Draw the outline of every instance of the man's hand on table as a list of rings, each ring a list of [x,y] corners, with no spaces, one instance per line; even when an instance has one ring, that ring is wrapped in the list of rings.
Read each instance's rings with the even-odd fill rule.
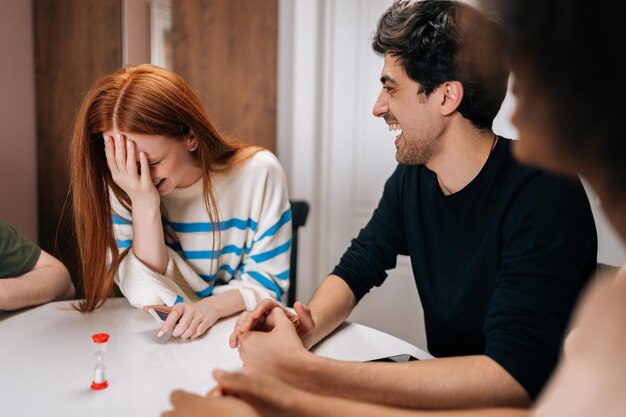
[[[173,410],[163,413],[161,417],[193,417],[208,416],[231,417],[290,417],[305,416],[308,411],[315,410],[315,396],[290,386],[273,377],[257,374],[246,375],[238,373],[230,373],[219,370],[214,370],[213,375],[219,385],[218,389],[212,391],[205,397],[183,391],[174,391],[171,396],[171,401]]]
[[[257,373],[246,374],[225,372],[217,369],[212,373],[220,388],[221,395],[234,396],[246,401],[263,417],[274,417],[287,416],[291,417],[304,416],[309,411],[315,411],[316,396],[293,387],[273,377]]]
[[[295,328],[298,335],[306,349],[312,348],[315,328],[315,323],[312,317],[310,308],[305,304],[298,302],[294,303],[295,314],[274,301],[269,299],[263,299],[253,311],[242,313],[238,320],[230,337],[229,341],[231,348],[237,347],[240,341],[240,337],[244,334],[251,331],[261,331],[268,332],[272,330],[272,324],[267,322],[267,317],[274,308],[280,308],[290,320]]]
[[[306,350],[290,318],[282,307],[274,307],[265,317],[264,321],[265,331],[249,331],[239,335],[236,345],[246,373],[257,373],[268,374],[296,384],[301,378],[301,372],[309,360],[313,360],[314,355]]]

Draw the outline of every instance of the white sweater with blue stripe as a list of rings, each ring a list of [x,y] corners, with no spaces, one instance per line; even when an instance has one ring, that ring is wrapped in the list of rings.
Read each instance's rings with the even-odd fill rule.
[[[291,216],[285,174],[276,157],[268,151],[260,151],[243,163],[224,173],[214,174],[212,180],[219,211],[221,237],[213,249],[213,228],[205,208],[201,180],[186,188],[179,188],[161,198],[166,214],[163,218],[163,227],[170,230],[177,238],[176,243],[166,237],[168,260],[165,274],[159,274],[150,269],[135,256],[132,249],[132,216],[111,193],[115,239],[120,250],[131,248],[119,265],[116,281],[122,292],[132,305],[139,307],[152,304],[172,305],[181,301],[194,302],[205,297],[231,290],[240,290],[247,310],[252,310],[263,297],[279,300],[288,288],[291,236]]]

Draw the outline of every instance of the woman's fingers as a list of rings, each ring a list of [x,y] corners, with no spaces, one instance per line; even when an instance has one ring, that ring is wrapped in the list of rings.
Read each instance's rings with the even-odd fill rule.
[[[208,320],[203,320],[199,325],[195,333],[192,337],[192,338],[196,338],[202,335],[211,327],[213,323],[212,322]]]
[[[115,136],[114,147],[115,145],[115,160],[117,165],[117,169],[122,172],[126,171],[126,154],[125,139],[123,135],[118,132]]]
[[[176,337],[180,337],[189,327],[194,317],[197,313],[189,306],[185,306],[182,316],[174,328],[172,332],[172,336]]]
[[[117,164],[115,158],[115,149],[114,140],[112,136],[103,135],[104,142],[105,146],[105,155],[108,167],[111,172],[112,176],[117,175],[118,171]]]
[[[200,336],[206,332],[215,322],[217,318],[198,309],[196,305],[182,302],[170,308],[169,315],[162,326],[158,336],[161,336],[171,330],[173,337],[180,337],[183,339],[195,338]]]
[[[150,169],[146,154],[144,152],[140,152],[139,156],[140,168],[140,181],[147,186],[151,185],[154,187],[152,183],[152,177],[151,179]]]
[[[168,332],[176,326],[176,323],[181,316],[185,306],[181,306],[182,302],[174,306],[170,312],[158,335],[157,336],[159,337]]]
[[[125,168],[130,178],[136,178],[139,176],[137,162],[135,145],[133,141],[126,139],[126,163]]]
[[[111,173],[113,181],[125,191],[133,201],[148,198],[152,201],[154,200],[154,194],[158,194],[152,180],[151,171],[147,155],[143,152],[138,152],[137,143],[119,132],[114,135],[103,135],[107,165]]]
[[[189,326],[185,332],[181,335],[181,338],[186,339],[191,338],[196,332],[198,327],[203,319],[202,315],[197,313],[196,313],[191,321]]]

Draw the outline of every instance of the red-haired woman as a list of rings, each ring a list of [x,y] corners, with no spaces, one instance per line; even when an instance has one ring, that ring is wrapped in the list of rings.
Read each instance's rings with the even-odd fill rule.
[[[153,65],[128,66],[97,81],[88,92],[81,106],[73,132],[71,154],[71,181],[76,227],[86,299],[80,303],[79,310],[87,312],[99,307],[111,294],[114,281],[132,305],[146,308],[153,307],[170,313],[159,334],[172,330],[172,335],[184,338],[197,338],[219,319],[253,307],[262,298],[279,299],[288,287],[291,215],[284,172],[276,158],[268,151],[224,138],[216,131],[200,101],[187,84],[176,74]]]

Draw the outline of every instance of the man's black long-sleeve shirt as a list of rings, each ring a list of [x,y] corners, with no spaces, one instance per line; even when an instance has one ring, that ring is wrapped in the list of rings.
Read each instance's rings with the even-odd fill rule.
[[[503,367],[535,398],[551,373],[557,361],[565,329],[573,306],[582,287],[595,269],[597,248],[596,230],[589,203],[580,181],[556,177],[539,170],[520,165],[511,154],[511,141],[501,137],[476,179],[458,192],[445,197],[438,184],[436,174],[423,165],[399,166],[387,182],[378,207],[367,225],[354,240],[333,273],[346,281],[358,301],[374,286],[380,286],[387,276],[386,271],[395,267],[397,254],[410,256],[413,272],[423,307],[429,352],[438,357],[485,354]]]

